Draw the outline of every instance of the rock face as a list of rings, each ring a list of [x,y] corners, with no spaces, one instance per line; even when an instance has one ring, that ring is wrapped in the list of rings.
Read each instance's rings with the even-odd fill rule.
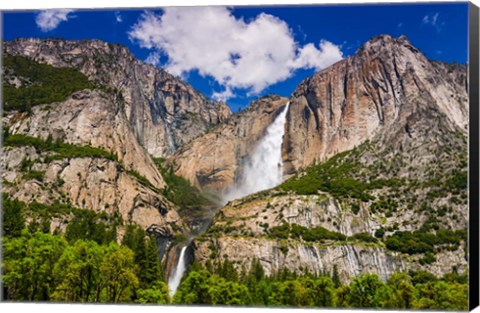
[[[76,207],[112,214],[118,211],[124,220],[139,224],[145,229],[154,225],[165,225],[170,223],[183,224],[173,204],[169,202],[155,190],[145,185],[127,171],[134,171],[145,177],[154,187],[160,189],[165,187],[165,182],[149,155],[138,143],[129,124],[116,99],[101,91],[84,90],[73,94],[70,98],[63,102],[37,106],[32,109],[32,114],[13,112],[4,117],[4,122],[8,127],[11,134],[22,134],[46,140],[50,135],[53,140],[58,139],[77,146],[89,145],[107,150],[117,156],[119,162],[106,159],[89,157],[79,158],[67,158],[50,162],[44,162],[45,157],[53,153],[37,152],[33,147],[27,146],[15,148],[7,147],[2,157],[3,179],[10,184],[6,189],[13,197],[28,203],[34,200],[43,203],[51,203],[56,199],[61,199]],[[21,163],[27,160],[34,162],[32,170],[44,172],[43,180],[22,179]]]
[[[164,157],[170,155],[180,146],[203,134],[206,130],[228,118],[232,113],[225,104],[220,102],[212,103],[186,83],[174,77],[163,70],[137,60],[126,47],[95,40],[83,41],[71,41],[44,39],[20,39],[3,43],[7,53],[14,55],[20,55],[29,57],[40,63],[45,63],[58,67],[74,67],[83,73],[98,85],[105,86],[117,92],[122,99],[125,113],[139,142],[151,154],[157,157]]]
[[[466,133],[468,112],[467,79],[466,66],[430,61],[404,37],[394,38],[386,34],[374,38],[368,42],[353,56],[339,62],[307,79],[300,84],[292,95],[287,119],[283,150],[285,178],[295,173],[301,168],[323,160],[335,154],[355,147],[366,141],[380,138],[385,143],[398,142],[399,134],[409,132],[409,136],[425,137],[423,132],[432,126],[432,118],[442,118],[441,127],[434,126],[440,132],[446,129]],[[176,163],[177,173],[200,187],[216,190],[224,190],[233,183],[241,171],[242,161],[268,125],[272,122],[272,118],[265,119],[261,112],[251,110],[257,107],[253,103],[248,109],[235,116],[209,133],[186,145],[170,158]]]
[[[239,177],[243,162],[252,150],[258,140],[289,100],[283,97],[271,96],[262,98],[249,105],[247,109],[235,115],[211,131],[184,146],[171,157],[170,161],[175,164],[177,174],[187,179],[195,185],[203,189],[223,192]]]
[[[318,195],[305,196],[299,195],[281,195],[281,193],[271,192],[266,197],[261,194],[232,201],[223,208],[215,221],[215,225],[220,227],[229,225],[237,229],[233,233],[257,236],[267,235],[267,229],[281,225],[285,222],[292,224],[293,223],[309,228],[321,226],[331,231],[336,231],[348,236],[358,233],[365,232],[373,234],[375,230],[381,226],[381,216],[370,217],[367,207],[363,205],[357,213],[353,213],[349,206],[344,205],[327,193],[322,193]],[[268,223],[268,228],[264,226]]]
[[[202,262],[229,259],[239,266],[249,266],[253,258],[257,258],[269,274],[285,267],[298,272],[306,268],[313,272],[330,271],[335,264],[343,281],[349,281],[352,276],[367,272],[376,273],[384,280],[393,272],[411,269],[422,269],[441,276],[451,271],[454,265],[461,273],[467,269],[463,238],[455,247],[435,246],[435,261],[424,263],[421,253],[402,253],[387,245],[387,238],[398,231],[411,232],[418,230],[434,233],[436,229],[449,230],[465,230],[468,224],[467,195],[467,142],[468,106],[466,66],[429,61],[404,37],[394,38],[384,35],[371,39],[353,56],[341,61],[305,80],[297,88],[290,99],[283,148],[285,176],[294,175],[287,183],[276,188],[230,202],[220,210],[208,231],[197,240],[196,258]],[[311,241],[284,233],[276,234],[271,231],[274,227],[295,224],[307,230],[320,228],[350,237],[347,241],[327,239]],[[368,197],[360,197],[351,191],[363,189],[369,193]],[[381,239],[374,239],[377,230],[382,231]],[[312,184],[318,187],[316,191],[305,188]],[[327,163],[321,163],[333,156]]]
[[[407,261],[396,253],[392,253],[383,248],[357,245],[324,246],[288,243],[282,244],[277,241],[260,238],[242,238],[236,239],[229,237],[219,237],[213,243],[218,252],[228,256],[229,260],[244,265],[248,268],[255,257],[265,269],[267,275],[272,274],[283,268],[293,269],[298,271],[300,267],[309,271],[319,273],[324,271],[331,272],[336,264],[342,283],[348,283],[352,277],[367,273],[376,273],[381,279],[386,280],[391,273],[403,271],[409,268]],[[201,261],[207,260],[211,252],[210,248],[205,243],[201,243],[196,256]],[[224,261],[223,256],[217,259]]]
[[[385,34],[374,38],[363,45],[354,56],[341,61],[305,80],[299,85],[291,97],[284,148],[285,173],[293,173],[299,169],[343,151],[348,150],[377,135],[394,132],[400,128],[404,128],[411,121],[421,118],[420,111],[434,110],[446,116],[450,127],[466,132],[468,117],[468,106],[466,66],[445,64],[436,62],[431,62],[403,36],[395,39]]]
[[[75,145],[89,145],[102,148],[117,155],[118,158],[128,170],[134,170],[144,176],[157,188],[163,188],[165,184],[163,179],[151,158],[138,142],[124,113],[121,109],[121,100],[109,94],[99,91],[84,90],[73,94],[66,102],[34,107],[31,115],[24,113],[13,113],[8,116],[7,123],[12,134],[16,133],[44,139],[45,141],[50,134],[54,140],[59,139]]]
[[[91,210],[120,220],[116,240],[121,240],[127,224],[134,223],[156,235],[161,259],[168,253],[176,236],[189,232],[189,228],[178,214],[179,208],[165,198],[161,190],[168,187],[150,155],[167,157],[180,146],[203,134],[206,130],[227,119],[232,114],[224,103],[209,101],[189,85],[166,72],[138,60],[124,47],[99,41],[71,41],[44,39],[19,39],[4,43],[4,51],[9,54],[27,57],[39,63],[44,63],[57,67],[72,67],[85,74],[93,84],[95,88],[75,92],[64,101],[34,106],[29,113],[10,111],[3,117],[3,124],[11,135],[22,135],[52,142],[58,141],[73,145],[72,150],[88,146],[102,149],[113,157],[96,157],[89,154],[81,157],[58,156],[56,152],[35,149],[25,138],[21,146],[9,146],[2,156],[2,177],[6,185],[4,189],[11,197],[29,203],[36,201],[45,204],[66,204],[74,208]],[[52,219],[51,231],[65,232],[69,220],[76,217],[70,214]],[[11,68],[5,77],[12,86],[21,87],[26,81]]]
[[[203,262],[212,258],[212,253],[217,254],[216,261],[223,261],[227,259],[236,263],[239,268],[243,265],[248,268],[255,257],[265,269],[267,275],[274,273],[283,268],[288,268],[297,272],[307,268],[310,272],[331,272],[336,265],[343,284],[349,283],[353,277],[367,273],[377,274],[384,282],[393,273],[411,270],[426,270],[438,276],[451,272],[452,266],[456,265],[459,271],[466,271],[468,267],[467,263],[463,257],[464,253],[463,248],[457,251],[440,253],[437,257],[442,260],[430,265],[422,266],[412,257],[407,255],[389,251],[382,247],[377,247],[360,244],[350,244],[325,246],[312,244],[292,243],[282,243],[276,240],[261,238],[244,237],[236,238],[226,236],[214,239],[209,242],[199,242],[195,256],[198,261]]]
[[[92,210],[96,212],[104,212],[110,215],[119,212],[123,220],[133,222],[146,229],[154,225],[161,225],[173,223],[181,225],[182,222],[173,205],[164,199],[155,192],[142,184],[119,167],[117,163],[106,159],[88,158],[80,158],[56,160],[46,164],[40,162],[41,155],[37,154],[33,148],[7,148],[2,156],[2,161],[5,168],[4,180],[9,184],[3,189],[13,197],[27,203],[34,201],[51,205],[56,199],[70,203],[75,207]],[[22,179],[20,163],[25,158],[32,161],[40,161],[34,165],[33,170],[46,172],[42,181],[31,179]]]
[[[176,173],[205,191],[224,193],[240,177],[243,165],[267,128],[290,101],[283,144],[284,175],[296,180],[313,177],[312,182],[328,190],[305,192],[280,187],[230,202],[215,217],[210,228],[189,246],[189,258],[202,262],[228,259],[247,266],[253,258],[258,259],[269,275],[285,266],[291,270],[330,271],[336,264],[344,282],[363,272],[377,273],[384,280],[393,272],[409,269],[424,269],[441,276],[455,267],[462,273],[467,267],[463,242],[457,246],[435,247],[436,260],[422,265],[421,254],[394,253],[383,240],[371,238],[380,229],[388,237],[399,231],[411,232],[421,228],[451,230],[465,230],[468,221],[466,189],[468,101],[466,66],[431,62],[404,37],[394,38],[383,34],[370,40],[354,55],[303,81],[290,98],[268,96],[255,101],[245,110],[233,116],[224,103],[211,103],[191,87],[165,72],[137,60],[123,47],[96,41],[18,40],[4,44],[7,53],[24,55],[56,67],[73,66],[85,74],[102,90],[85,90],[74,93],[65,102],[34,106],[31,114],[10,112],[3,119],[11,134],[22,134],[45,139],[50,137],[80,146],[89,145],[107,150],[117,156],[119,161],[92,157],[64,158],[49,162],[44,161],[52,153],[37,151],[32,146],[9,147],[2,156],[2,177],[6,183],[5,191],[19,200],[51,203],[57,199],[75,206],[109,214],[119,213],[124,220],[136,223],[156,234],[161,256],[166,256],[168,274],[177,262],[180,245],[175,247],[173,237],[187,228],[174,206],[159,191],[167,185],[149,154],[165,157]],[[324,239],[309,241],[302,237],[274,237],[271,228],[296,224],[308,230],[321,228],[350,238],[345,240]],[[316,172],[304,169],[334,155],[349,171],[336,169],[332,175],[314,177]],[[43,179],[25,178],[24,160],[34,162],[32,170],[43,174]],[[334,178],[345,179],[336,194],[329,187]],[[355,187],[368,194],[365,199],[348,192]],[[13,85],[22,84],[22,79],[9,74]]]
[[[39,151],[25,143],[19,147],[8,147],[2,157],[2,176],[6,185],[4,189],[11,197],[28,203],[35,202],[52,205],[58,202],[75,208],[91,210],[120,220],[117,235],[117,242],[122,239],[127,224],[134,223],[156,235],[160,259],[165,259],[176,237],[191,230],[178,214],[179,208],[164,197],[160,190],[168,187],[150,155],[164,157],[170,155],[180,146],[203,134],[212,127],[230,117],[231,112],[224,103],[210,101],[186,83],[159,69],[138,60],[124,47],[99,41],[71,41],[44,39],[20,39],[4,43],[5,52],[11,55],[19,55],[57,67],[72,67],[85,74],[95,86],[94,90],[82,90],[74,93],[64,101],[33,107],[30,113],[10,112],[2,120],[11,135],[24,135],[45,140],[60,141],[76,146],[90,146],[110,152],[116,158],[82,157],[65,157],[47,160],[54,152]],[[52,217],[51,231],[65,232],[70,220],[77,217],[70,215]],[[20,87],[25,83],[33,83],[17,75],[12,67],[5,75],[11,85]],[[33,164],[27,169],[24,164]]]
[[[369,243],[356,240],[350,240],[346,242],[306,242],[299,240],[273,238],[269,235],[272,228],[286,223],[299,225],[308,229],[319,227],[348,236],[353,236],[360,233],[367,233],[373,237],[376,230],[380,228],[387,229],[385,236],[392,235],[395,231],[387,231],[399,225],[401,231],[413,231],[419,228],[410,222],[414,219],[421,225],[429,218],[421,214],[414,216],[412,211],[400,209],[392,216],[386,219],[381,212],[372,212],[367,204],[360,203],[359,212],[352,212],[350,205],[336,199],[327,193],[307,196],[292,194],[287,195],[274,191],[269,191],[231,202],[222,209],[215,219],[211,228],[197,243],[196,258],[199,262],[228,260],[235,261],[238,266],[244,265],[248,268],[255,257],[259,261],[269,275],[285,267],[293,271],[301,271],[307,269],[312,272],[331,271],[336,264],[343,282],[349,282],[351,278],[363,273],[376,273],[385,281],[391,273],[413,269],[427,270],[439,276],[449,273],[454,265],[461,271],[466,270],[468,265],[464,257],[463,247],[459,247],[455,252],[445,251],[438,253],[436,262],[426,266],[419,263],[420,255],[410,255],[388,250],[381,242]],[[456,229],[466,226],[466,219],[449,226]]]

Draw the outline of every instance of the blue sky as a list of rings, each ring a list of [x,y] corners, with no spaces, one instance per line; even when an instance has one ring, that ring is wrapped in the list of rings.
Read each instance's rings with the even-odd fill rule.
[[[386,5],[332,5],[276,7],[245,7],[198,9],[95,10],[51,13],[39,12],[4,12],[4,40],[10,40],[20,37],[62,37],[66,39],[97,39],[126,45],[138,58],[152,63],[182,77],[208,97],[222,99],[235,111],[245,107],[251,100],[270,93],[289,96],[303,79],[339,60],[354,54],[361,44],[377,34],[404,35],[430,59],[461,63],[467,63],[468,15],[468,3],[457,3]]]

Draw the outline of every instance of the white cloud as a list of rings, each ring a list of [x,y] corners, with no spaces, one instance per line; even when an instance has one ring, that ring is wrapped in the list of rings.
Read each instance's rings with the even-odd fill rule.
[[[119,23],[123,22],[123,19],[121,14],[119,14],[121,13],[117,11],[113,14],[115,14],[115,18],[117,23]]]
[[[156,66],[160,64],[160,53],[155,51],[151,53],[150,53],[146,59],[145,58],[145,62],[153,65]]]
[[[422,24],[426,25],[430,25],[436,28],[438,32],[439,30],[440,32],[442,25],[443,27],[445,23],[440,23],[439,20],[439,13],[437,12],[434,14],[428,14],[424,16],[422,20]]]
[[[232,91],[231,87],[227,86],[225,90],[221,92],[213,92],[212,97],[214,100],[225,101],[230,98],[231,98],[235,95]]]
[[[422,20],[423,24],[431,24],[435,26],[437,23],[439,14],[438,12],[434,14],[427,14]]]
[[[315,68],[316,70],[320,70],[325,68],[341,59],[342,59],[342,53],[339,48],[339,47],[328,41],[322,40],[321,39],[318,50],[311,42],[298,50],[297,56],[292,63],[294,68]]]
[[[35,20],[37,25],[43,32],[47,32],[57,28],[62,21],[66,21],[73,16],[69,15],[74,10],[62,9],[59,10],[50,10],[42,11],[37,15]]]
[[[290,77],[297,68],[312,68],[320,70],[340,60],[343,57],[339,47],[323,39],[317,47],[311,43],[301,47],[295,41],[291,30],[283,20],[264,13],[249,21],[235,18],[227,8],[219,7],[173,8],[164,8],[163,15],[145,12],[129,33],[129,38],[143,47],[168,55],[168,61],[164,66],[171,74],[180,75],[196,69],[200,75],[213,77],[226,90],[212,94],[215,98],[224,99],[234,96],[233,89],[245,89],[251,94],[257,94],[267,87]]]

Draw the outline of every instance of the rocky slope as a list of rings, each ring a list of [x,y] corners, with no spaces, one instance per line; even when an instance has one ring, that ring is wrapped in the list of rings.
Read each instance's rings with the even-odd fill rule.
[[[467,127],[468,104],[466,66],[428,61],[405,37],[395,38],[386,35],[373,38],[353,56],[340,62],[302,82],[291,97],[283,148],[286,174],[294,176],[277,188],[231,202],[221,209],[208,232],[197,240],[196,258],[202,261],[228,259],[247,266],[256,257],[269,273],[284,267],[297,271],[307,268],[311,271],[331,270],[336,264],[344,282],[361,272],[374,272],[385,280],[392,272],[413,269],[423,269],[440,276],[455,268],[461,272],[467,269],[465,244],[468,217],[467,202]]]
[[[4,164],[4,192],[8,192],[12,197],[27,203],[34,201],[47,204],[51,204],[58,200],[71,204],[75,207],[106,213],[113,216],[118,211],[124,221],[134,222],[146,229],[155,225],[160,226],[166,226],[171,223],[182,225],[181,220],[172,205],[153,190],[142,184],[135,178],[119,167],[117,163],[111,160],[88,157],[55,160],[47,163],[43,161],[49,154],[39,153],[31,146],[15,148],[7,147],[2,156],[2,164]],[[43,177],[39,179],[25,177],[25,171],[21,169],[24,159],[34,163],[31,170],[43,173]],[[54,224],[52,231],[56,228]]]
[[[123,220],[138,224],[145,229],[152,227],[165,227],[173,235],[171,224],[183,225],[175,206],[159,194],[159,189],[166,187],[164,180],[150,157],[137,141],[125,116],[119,109],[118,98],[99,90],[84,90],[75,93],[64,102],[33,107],[31,114],[16,112],[9,112],[3,121],[11,136],[19,135],[37,138],[44,141],[51,140],[64,142],[72,145],[72,150],[76,147],[89,146],[99,148],[111,154],[114,158],[99,158],[95,156],[73,157],[54,157],[60,154],[53,151],[43,151],[27,143],[16,146],[7,145],[2,156],[2,177],[5,183],[4,191],[15,198],[28,203],[32,201],[49,204],[59,200],[79,208],[87,209],[112,215],[118,212]],[[28,172],[41,173],[40,177],[29,178]]]
[[[206,134],[184,146],[168,159],[175,164],[177,174],[187,179],[195,185],[204,189],[223,192],[239,177],[243,163],[265,131],[289,100],[283,97],[273,96],[267,96],[251,103],[247,108],[229,119]]]
[[[389,249],[388,242],[374,237],[379,228],[385,232],[384,237],[388,238],[399,231],[413,232],[430,223],[434,223],[437,227],[449,229],[461,229],[467,227],[465,205],[457,206],[452,213],[447,213],[446,224],[436,220],[432,221],[432,216],[437,216],[438,212],[421,212],[403,207],[396,208],[392,215],[383,211],[374,211],[375,201],[367,203],[358,202],[358,211],[352,209],[352,205],[348,200],[335,198],[327,193],[316,195],[277,192],[268,192],[232,202],[222,209],[208,232],[196,240],[195,257],[201,262],[231,260],[239,267],[244,266],[249,267],[254,258],[260,261],[268,274],[274,273],[285,267],[293,271],[331,272],[335,264],[343,282],[349,282],[351,278],[363,273],[375,273],[385,280],[394,272],[412,270],[426,270],[438,276],[451,272],[453,267],[464,273],[468,265],[465,255],[465,242],[461,241],[458,245],[450,247],[446,245],[437,247],[434,262],[427,264],[422,261],[424,254],[411,254]],[[334,233],[345,235],[347,240],[333,240],[325,239],[307,240],[277,233],[285,225],[298,225],[307,230],[322,228]],[[463,214],[458,221],[453,220],[452,215],[459,213]]]
[[[121,109],[122,101],[115,96],[101,91],[84,90],[75,93],[64,102],[34,107],[31,114],[13,112],[9,114],[5,120],[12,134],[22,134],[46,140],[50,135],[53,140],[60,139],[75,145],[89,145],[102,148],[116,155],[127,169],[136,171],[147,178],[156,188],[163,188],[165,184],[158,170],[150,157],[136,139],[125,115]]]
[[[386,35],[382,35],[374,38],[363,45],[355,55],[339,62],[307,79],[300,84],[292,95],[284,144],[285,166],[287,173],[292,173],[299,169],[343,151],[351,149],[368,139],[380,134],[393,133],[415,121],[419,110],[431,108],[446,116],[446,120],[450,127],[466,132],[468,113],[467,77],[466,66],[431,62],[403,36],[396,38]]]
[[[135,135],[142,146],[151,154],[157,157],[170,155],[180,146],[199,136],[211,127],[225,120],[232,114],[225,104],[220,102],[212,103],[186,83],[174,77],[163,70],[152,66],[136,59],[126,47],[96,40],[80,41],[71,41],[47,39],[20,39],[3,43],[6,52],[12,55],[22,55],[33,59],[38,62],[52,65],[56,67],[74,67],[86,75],[89,79],[97,84],[112,89],[122,97],[124,110],[128,120],[133,127]]]

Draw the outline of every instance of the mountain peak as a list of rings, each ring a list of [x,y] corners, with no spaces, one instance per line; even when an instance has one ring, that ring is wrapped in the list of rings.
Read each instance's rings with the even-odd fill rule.
[[[365,52],[376,53],[382,51],[386,49],[390,50],[396,48],[405,47],[411,51],[415,53],[419,53],[420,51],[414,47],[405,35],[402,35],[396,38],[390,35],[386,34],[382,34],[373,37],[362,45],[358,50],[356,54],[361,54]]]
[[[290,100],[289,116],[299,116],[292,126],[292,130],[286,133],[288,145],[291,152],[293,162],[284,168],[292,167],[292,174],[296,169],[333,155],[339,152],[351,149],[376,135],[392,138],[404,133],[405,124],[411,129],[414,121],[419,121],[428,114],[441,113],[449,130],[464,131],[468,116],[466,86],[466,72],[462,67],[454,66],[448,68],[441,64],[435,65],[431,62],[403,36],[396,38],[389,35],[380,35],[369,40],[352,56],[341,61],[303,81],[294,92]],[[417,130],[427,125],[429,121],[423,121],[418,124]],[[310,144],[305,144],[305,129],[312,133],[307,136]]]

